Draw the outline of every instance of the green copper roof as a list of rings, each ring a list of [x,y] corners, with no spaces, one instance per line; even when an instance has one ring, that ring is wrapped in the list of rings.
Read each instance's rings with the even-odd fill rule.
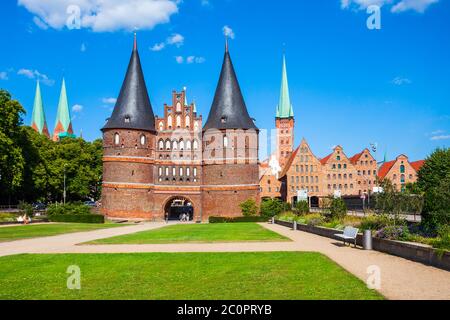
[[[58,106],[57,115],[55,125],[55,129],[58,125],[58,123],[61,123],[64,129],[64,131],[68,131],[71,123],[71,118],[70,113],[67,96],[65,83],[65,79],[63,79],[62,84],[61,92]]]
[[[32,119],[31,126],[35,128],[38,132],[42,134],[44,129],[46,126],[46,122],[45,115],[43,107],[42,98],[41,94],[39,80],[37,83],[35,98],[32,115]]]
[[[287,71],[286,64],[286,60],[284,55],[283,54],[283,59],[282,80],[280,94],[280,98],[279,103],[277,108],[276,117],[279,118],[290,118],[294,117],[294,114],[292,105],[290,101],[290,100]]]

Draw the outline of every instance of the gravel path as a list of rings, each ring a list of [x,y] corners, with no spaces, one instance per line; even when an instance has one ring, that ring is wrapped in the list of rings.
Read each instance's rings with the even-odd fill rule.
[[[127,245],[78,245],[80,243],[164,227],[165,223],[151,223],[117,228],[74,233],[48,237],[0,243],[0,256],[28,253],[127,253],[150,252],[260,252],[283,251],[298,251],[319,252],[329,257],[348,271],[364,281],[369,277],[368,268],[372,266],[377,266],[381,273],[381,285],[378,291],[389,299],[409,300],[414,299],[443,299],[450,300],[450,272],[375,251],[365,251],[351,247],[345,247],[335,240],[299,231],[294,231],[280,225],[262,224],[266,228],[279,233],[293,240],[292,242],[257,242],[235,243],[210,243]]]

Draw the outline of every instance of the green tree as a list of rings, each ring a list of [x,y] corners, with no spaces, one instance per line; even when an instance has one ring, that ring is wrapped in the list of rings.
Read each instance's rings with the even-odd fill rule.
[[[18,142],[20,135],[22,121],[22,117],[25,113],[25,111],[18,101],[11,99],[11,95],[6,90],[0,90],[0,187],[4,192],[1,193],[9,199],[3,199],[9,202],[11,197],[22,185],[24,177],[24,173],[25,161],[23,157],[21,149],[18,145]]]
[[[418,178],[417,185],[424,193],[424,204],[422,221],[425,226],[432,231],[436,232],[440,224],[446,224],[450,223],[449,219],[450,211],[450,148],[436,149],[426,160],[424,164],[418,173]]]
[[[239,205],[242,211],[243,216],[256,216],[258,212],[258,207],[254,199],[249,199]]]
[[[307,201],[298,201],[295,206],[295,209],[296,213],[302,215],[311,213],[310,212],[309,205]]]
[[[343,199],[339,198],[333,198],[333,199],[330,204],[330,212],[332,219],[343,219],[347,214],[347,207]]]
[[[285,211],[289,210],[289,205],[285,203],[278,199],[264,199],[261,203],[260,208],[260,212],[261,216],[269,218],[276,216],[280,214]]]

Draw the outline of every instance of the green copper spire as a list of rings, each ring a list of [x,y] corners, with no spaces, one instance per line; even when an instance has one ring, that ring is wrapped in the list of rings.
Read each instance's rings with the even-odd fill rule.
[[[282,79],[279,104],[277,108],[276,117],[279,118],[290,118],[294,117],[293,107],[292,106],[290,100],[288,81],[286,62],[285,56],[283,54],[283,60]]]
[[[37,84],[32,116],[32,120],[31,125],[38,133],[47,135],[48,137],[48,131],[46,123],[45,115],[43,107],[42,99],[39,81],[38,80]]]
[[[61,92],[59,101],[55,126],[53,137],[54,140],[58,140],[62,136],[73,136],[73,132],[72,128],[70,112],[68,102],[66,90],[65,80],[63,77]]]

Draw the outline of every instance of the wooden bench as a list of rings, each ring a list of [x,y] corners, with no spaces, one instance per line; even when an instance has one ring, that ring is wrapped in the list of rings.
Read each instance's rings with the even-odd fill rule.
[[[340,238],[344,241],[344,245],[346,244],[346,240],[347,241],[353,240],[355,248],[356,246],[356,238],[359,231],[359,229],[351,227],[345,227],[343,234],[335,234],[336,237]]]

